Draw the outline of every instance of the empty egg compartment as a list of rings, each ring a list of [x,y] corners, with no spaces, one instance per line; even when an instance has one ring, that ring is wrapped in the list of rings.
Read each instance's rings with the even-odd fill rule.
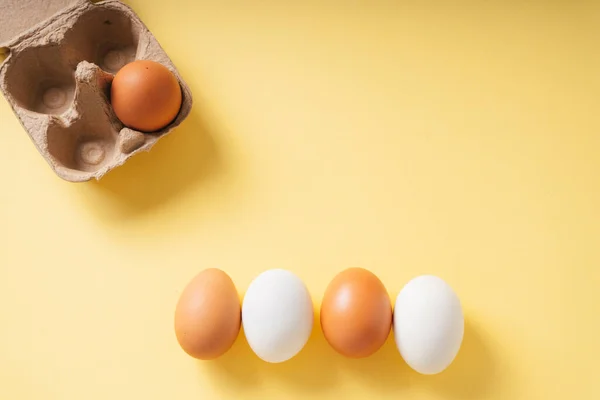
[[[72,66],[83,60],[93,63],[109,73],[115,73],[125,65],[136,59],[140,34],[143,30],[143,27],[120,2],[112,1],[104,1],[86,9],[76,21],[70,30],[66,32],[61,44],[64,56]]]
[[[47,130],[47,150],[51,157],[51,164],[58,175],[72,181],[86,181],[98,174],[103,174],[110,166],[115,154],[117,134],[110,124],[80,119],[70,125],[62,125],[60,119],[53,119]]]
[[[62,114],[71,106],[75,91],[75,81],[73,71],[63,60],[58,45],[53,44],[40,47],[33,47],[25,49],[11,56],[12,60],[5,73],[4,78],[7,95],[13,99],[16,106],[35,113],[57,115]]]

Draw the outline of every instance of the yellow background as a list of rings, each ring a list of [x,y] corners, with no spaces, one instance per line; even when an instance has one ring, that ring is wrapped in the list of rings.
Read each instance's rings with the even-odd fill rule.
[[[193,90],[196,104],[188,120],[147,154],[139,155],[98,183],[70,184],[57,178],[36,151],[4,99],[0,101],[0,399],[344,399],[547,399],[599,399],[600,313],[600,2],[542,1],[415,2],[411,1],[229,1],[138,0],[129,2],[166,49]],[[422,273],[435,273],[451,283],[462,300],[467,320],[463,347],[453,366],[439,376],[421,377],[407,368],[390,340],[373,358],[346,361],[327,346],[318,328],[298,357],[281,365],[265,365],[253,355],[241,335],[232,350],[217,362],[197,362],[179,350],[172,328],[173,309],[180,290],[201,268],[218,267],[229,272],[242,294],[253,277],[267,268],[289,268],[305,280],[317,306],[328,282],[338,271],[351,266],[367,267],[380,276],[393,298],[409,279]]]

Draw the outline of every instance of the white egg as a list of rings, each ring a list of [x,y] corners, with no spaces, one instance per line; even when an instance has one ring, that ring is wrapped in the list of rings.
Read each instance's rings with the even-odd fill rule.
[[[414,278],[406,284],[397,297],[394,312],[394,337],[398,349],[404,359],[410,367],[420,373],[429,375],[439,373],[446,369],[454,360],[461,346],[464,333],[464,317],[460,301],[454,291],[445,281],[438,277],[429,275],[425,275]]]
[[[313,304],[309,293],[302,280],[292,273],[281,269],[266,270],[254,279],[249,286],[243,300],[242,309],[242,322],[245,335],[250,347],[258,357],[267,362],[276,363],[288,360],[301,351],[310,337],[313,326]]]

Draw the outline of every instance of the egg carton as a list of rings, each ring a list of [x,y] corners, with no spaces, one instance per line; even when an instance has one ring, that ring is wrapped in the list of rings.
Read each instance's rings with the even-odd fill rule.
[[[136,153],[150,150],[157,141],[179,125],[190,114],[193,95],[170,59],[155,38],[131,8],[117,0],[95,2],[84,0],[0,0],[0,47],[8,55],[0,66],[0,89],[38,150],[59,177],[69,182],[81,182],[101,178],[109,171],[123,164]],[[110,86],[115,74],[125,65],[133,60],[151,60],[165,65],[178,79],[182,92],[182,105],[178,115],[170,124],[157,132],[143,133],[127,128],[118,120],[110,104]]]

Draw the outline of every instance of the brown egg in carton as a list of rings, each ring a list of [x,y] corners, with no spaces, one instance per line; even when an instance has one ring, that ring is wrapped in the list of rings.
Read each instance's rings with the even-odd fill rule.
[[[190,90],[159,43],[131,8],[117,0],[94,2],[86,0],[0,0],[2,4],[0,18],[0,46],[8,56],[0,66],[0,88],[38,150],[58,176],[70,182],[79,182],[102,178],[107,172],[123,164],[136,153],[150,150],[157,141],[176,127],[189,115],[192,105],[192,96]],[[157,62],[168,68],[178,80],[182,93],[182,103],[178,114],[170,124],[156,132],[144,133],[127,128],[115,115],[110,102],[110,86],[115,74],[125,65],[135,60],[149,60]]]

